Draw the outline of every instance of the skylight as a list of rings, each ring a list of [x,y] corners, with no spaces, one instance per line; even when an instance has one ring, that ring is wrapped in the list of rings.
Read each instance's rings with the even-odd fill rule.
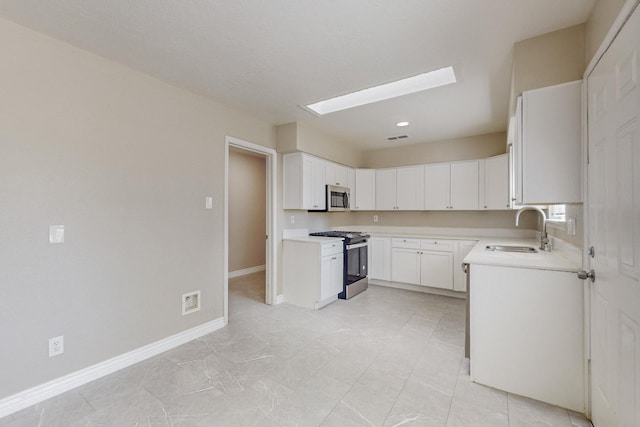
[[[319,115],[323,115],[355,107],[373,103],[438,87],[450,84],[456,82],[455,74],[452,66],[447,67],[389,83],[365,89],[311,104],[307,105],[306,108]]]

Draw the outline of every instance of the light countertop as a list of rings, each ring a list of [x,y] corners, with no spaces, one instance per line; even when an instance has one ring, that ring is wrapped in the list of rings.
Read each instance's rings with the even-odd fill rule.
[[[328,243],[334,243],[337,241],[341,242],[345,239],[335,237],[313,236],[293,236],[282,239],[285,240],[307,243],[321,244]]]
[[[505,238],[482,238],[464,259],[464,263],[473,264],[490,265],[521,268],[528,268],[544,270],[564,271],[575,272],[581,269],[581,253],[580,249],[555,239],[556,246],[550,252],[546,252],[539,249],[540,244],[539,239]],[[538,253],[521,253],[492,251],[486,250],[486,245],[503,245],[530,246],[537,249]]]

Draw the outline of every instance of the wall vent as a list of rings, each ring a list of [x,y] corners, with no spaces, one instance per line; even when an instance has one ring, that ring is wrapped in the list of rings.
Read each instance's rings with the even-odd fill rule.
[[[201,297],[200,299],[201,294],[200,290],[196,290],[198,291],[193,291],[182,295],[182,315],[186,315],[200,310],[200,303]]]
[[[391,141],[402,139],[408,138],[408,135],[399,135],[397,136],[387,137],[388,140]]]

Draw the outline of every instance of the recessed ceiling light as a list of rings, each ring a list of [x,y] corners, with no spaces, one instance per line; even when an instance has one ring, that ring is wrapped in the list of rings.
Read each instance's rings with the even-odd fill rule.
[[[308,105],[304,107],[319,115],[322,115],[397,97],[422,91],[433,88],[450,84],[456,82],[455,74],[452,66],[447,67],[389,83],[361,90]]]
[[[409,122],[405,121],[401,121],[396,124],[397,127],[404,127],[409,125]]]

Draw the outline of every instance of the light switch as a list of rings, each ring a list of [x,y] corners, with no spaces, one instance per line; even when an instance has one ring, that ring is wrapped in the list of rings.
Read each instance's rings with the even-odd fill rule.
[[[567,233],[570,235],[575,235],[576,233],[576,218],[570,217],[567,220]]]
[[[209,196],[208,195],[205,199],[205,208],[208,209],[212,209],[213,207],[213,198]]]
[[[51,225],[49,229],[49,240],[51,244],[59,244],[64,243],[64,225]]]
[[[293,214],[290,218],[290,222],[291,224],[295,224],[295,217]]]

